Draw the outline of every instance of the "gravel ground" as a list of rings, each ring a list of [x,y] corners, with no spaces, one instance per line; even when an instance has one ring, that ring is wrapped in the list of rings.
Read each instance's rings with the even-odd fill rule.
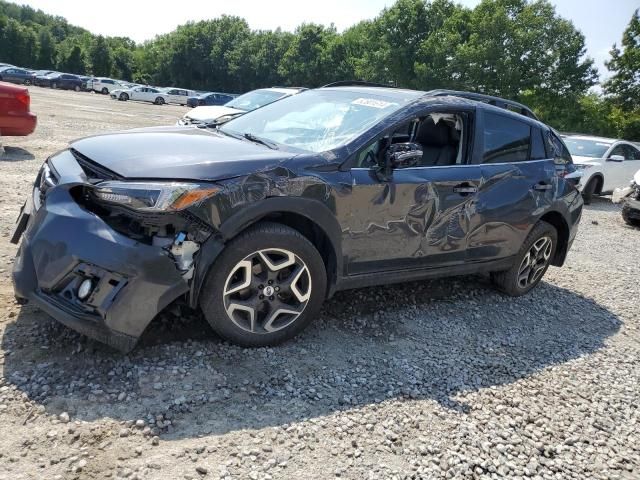
[[[524,298],[510,299],[495,293],[484,277],[469,277],[342,292],[326,304],[321,316],[301,337],[278,348],[246,350],[219,341],[201,319],[166,315],[155,322],[137,349],[126,357],[60,326],[32,306],[15,305],[8,276],[15,248],[7,243],[15,216],[43,159],[76,137],[105,130],[173,123],[185,108],[114,102],[103,96],[32,88],[32,103],[40,121],[37,133],[25,139],[10,139],[7,158],[0,161],[0,436],[0,479],[328,479],[428,479],[433,478],[640,479],[639,363],[640,231],[624,226],[617,207],[604,198],[587,207],[576,242],[564,269],[551,268],[540,287]]]

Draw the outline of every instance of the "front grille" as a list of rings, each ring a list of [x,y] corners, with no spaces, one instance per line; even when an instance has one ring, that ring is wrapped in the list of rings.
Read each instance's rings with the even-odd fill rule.
[[[80,165],[87,177],[90,183],[96,183],[107,180],[117,180],[121,178],[119,175],[100,165],[94,162],[74,149],[71,149],[71,151],[79,165]]]

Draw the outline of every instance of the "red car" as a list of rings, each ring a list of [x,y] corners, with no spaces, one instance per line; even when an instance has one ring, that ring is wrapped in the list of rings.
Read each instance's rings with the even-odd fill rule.
[[[28,89],[24,87],[2,82],[0,82],[0,136],[25,136],[31,134],[35,129],[37,121],[37,116],[30,112],[30,97]]]

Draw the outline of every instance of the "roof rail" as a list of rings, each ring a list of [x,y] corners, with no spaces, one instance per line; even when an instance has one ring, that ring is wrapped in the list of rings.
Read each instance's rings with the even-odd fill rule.
[[[454,96],[482,102],[501,108],[506,109],[536,120],[538,119],[534,112],[528,107],[520,103],[498,97],[478,93],[458,91],[452,90],[441,89],[429,91],[426,95],[431,96]]]
[[[353,86],[377,87],[390,88],[397,88],[393,85],[387,84],[387,85],[379,83],[363,81],[355,80],[348,80],[344,81],[340,81],[334,82],[324,85],[320,88],[332,87]]]

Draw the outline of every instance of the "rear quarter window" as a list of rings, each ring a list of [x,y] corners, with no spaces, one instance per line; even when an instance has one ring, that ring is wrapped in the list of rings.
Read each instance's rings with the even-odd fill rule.
[[[506,163],[519,162],[529,160],[529,155],[531,143],[531,126],[528,124],[507,116],[485,111],[484,116],[484,146],[482,159],[482,163]]]
[[[572,158],[570,153],[563,141],[556,135],[552,132],[550,130],[547,134],[547,145],[549,153],[551,158],[553,158],[556,164],[561,165],[572,164]]]

